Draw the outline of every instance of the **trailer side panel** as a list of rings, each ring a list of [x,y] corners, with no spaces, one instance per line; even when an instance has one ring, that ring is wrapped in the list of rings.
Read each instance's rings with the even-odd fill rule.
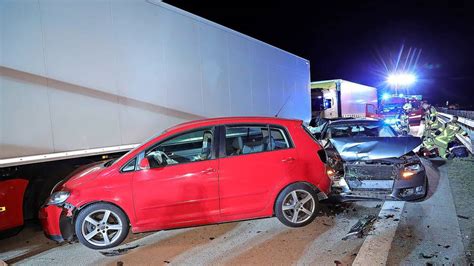
[[[207,117],[249,115],[273,116],[284,105],[279,116],[310,120],[309,69],[308,61],[269,45],[163,3],[155,4],[145,1],[77,1],[69,2],[54,0],[24,1],[0,0],[1,53],[0,62],[0,159],[135,144],[177,123]]]

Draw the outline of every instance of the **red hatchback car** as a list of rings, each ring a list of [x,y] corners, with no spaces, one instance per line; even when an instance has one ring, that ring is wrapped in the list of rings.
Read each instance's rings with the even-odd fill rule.
[[[331,182],[326,172],[324,151],[306,130],[301,121],[276,118],[237,117],[210,119],[185,123],[167,130],[114,161],[94,165],[86,169],[78,170],[67,179],[58,184],[40,212],[40,217],[46,235],[57,241],[71,240],[75,234],[80,242],[89,248],[98,249],[114,247],[121,243],[127,235],[130,225],[133,233],[275,216],[287,226],[298,227],[309,224],[316,217],[319,200],[326,198]]]

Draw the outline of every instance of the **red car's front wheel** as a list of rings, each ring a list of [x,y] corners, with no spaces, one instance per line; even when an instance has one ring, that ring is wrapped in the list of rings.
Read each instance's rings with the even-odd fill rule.
[[[120,244],[124,240],[128,233],[129,229],[128,219],[121,209],[113,205],[105,203],[97,203],[88,206],[81,211],[77,217],[75,225],[75,233],[81,243],[86,246],[93,249],[104,249],[114,247]]]

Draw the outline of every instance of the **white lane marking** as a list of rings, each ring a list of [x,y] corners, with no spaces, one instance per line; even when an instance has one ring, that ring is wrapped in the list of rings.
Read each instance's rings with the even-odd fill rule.
[[[368,235],[359,251],[355,260],[354,259],[353,265],[385,265],[387,260],[392,241],[394,237],[404,208],[405,202],[401,201],[385,201],[379,214],[379,219],[375,222],[373,231]]]
[[[211,242],[201,246],[198,246],[179,255],[173,259],[173,263],[177,265],[207,265],[224,264],[239,256],[254,247],[266,241],[281,232],[288,229],[275,218],[268,219],[254,220],[240,222],[236,228],[220,236]],[[254,234],[258,231],[266,232],[261,234]]]
[[[357,208],[357,212],[352,211],[348,213],[343,213],[335,216],[332,225],[327,230],[312,241],[307,247],[302,255],[297,262],[296,265],[334,265],[334,260],[339,259],[345,256],[344,254],[351,254],[356,252],[363,243],[363,239],[355,238],[345,241],[342,239],[356,222],[362,217],[368,214],[377,214],[373,211],[379,203],[378,201],[369,201],[365,202],[361,201],[361,202],[354,203],[353,207]],[[325,226],[321,222],[321,226]]]

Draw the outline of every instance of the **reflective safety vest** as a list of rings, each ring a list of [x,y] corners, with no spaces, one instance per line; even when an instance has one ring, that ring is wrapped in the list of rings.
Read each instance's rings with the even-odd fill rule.
[[[463,136],[467,136],[467,132],[464,131],[461,126],[460,127],[457,123],[451,122],[447,122],[444,127],[441,131],[441,133],[436,137],[444,139],[449,142],[455,139],[456,134],[460,134]]]
[[[437,113],[436,109],[432,106],[431,106],[428,113],[428,120],[433,123],[434,122],[436,121],[437,117]]]
[[[453,133],[450,134],[455,134],[453,135],[459,134],[463,136],[467,136],[468,135],[466,131],[464,131],[460,125],[456,123],[452,122],[448,122],[446,125],[446,128]]]

